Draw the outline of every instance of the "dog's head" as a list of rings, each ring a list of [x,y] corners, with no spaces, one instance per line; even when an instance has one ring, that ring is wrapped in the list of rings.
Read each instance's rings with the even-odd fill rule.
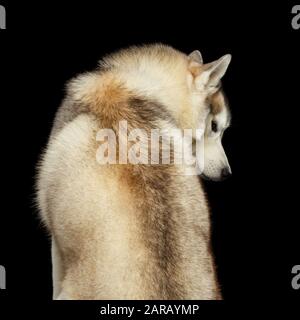
[[[204,63],[200,51],[193,51],[189,56],[168,46],[160,44],[155,44],[139,47],[134,47],[123,50],[107,57],[101,63],[101,67],[105,70],[109,70],[108,84],[112,83],[111,76],[113,75],[118,86],[116,92],[119,92],[119,88],[126,88],[123,94],[125,98],[134,92],[142,96],[158,102],[168,111],[162,114],[159,124],[155,122],[155,127],[167,129],[191,129],[193,141],[191,149],[191,139],[188,139],[189,151],[194,151],[196,146],[196,160],[203,177],[216,181],[221,180],[232,173],[221,142],[223,132],[229,126],[230,114],[221,86],[221,79],[225,74],[231,60],[231,55],[227,54],[215,61],[208,63]],[[197,145],[201,145],[201,152],[197,152]],[[204,133],[197,136],[197,131]],[[102,80],[102,87],[105,80]],[[192,156],[193,164],[195,159]],[[197,140],[201,142],[195,144]]]
[[[230,123],[230,113],[227,102],[225,98],[224,93],[221,88],[221,79],[225,73],[231,60],[231,55],[226,55],[215,61],[207,64],[203,64],[202,56],[199,51],[195,51],[189,55],[189,74],[188,79],[190,92],[193,100],[194,108],[198,110],[196,127],[204,129],[203,144],[203,152],[197,160],[203,162],[201,165],[202,169],[202,176],[208,180],[219,181],[231,176],[231,169],[221,141],[224,132]]]
[[[203,177],[209,180],[218,181],[223,180],[227,178],[232,174],[231,170],[226,154],[222,145],[222,140],[223,134],[230,124],[230,112],[223,93],[220,89],[211,97],[210,102],[210,109],[211,111],[207,117],[206,122],[206,126],[204,136],[204,169],[202,173]]]

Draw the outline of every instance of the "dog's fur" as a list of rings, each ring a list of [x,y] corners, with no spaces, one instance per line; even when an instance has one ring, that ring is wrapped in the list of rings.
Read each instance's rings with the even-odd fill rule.
[[[122,50],[103,59],[97,71],[81,75],[69,83],[66,98],[57,114],[48,145],[40,163],[37,182],[37,197],[42,219],[51,233],[52,241],[54,299],[221,299],[210,244],[210,231],[209,210],[204,192],[197,176],[184,176],[184,167],[177,165],[99,165],[96,160],[97,143],[96,134],[100,128],[110,128],[117,132],[119,120],[127,120],[129,129],[144,128],[147,132],[154,128],[205,128],[205,142],[214,156],[204,154],[210,166],[204,168],[205,177],[215,179],[221,178],[222,169],[229,166],[220,142],[223,130],[228,126],[229,113],[219,81],[224,74],[230,61],[229,54],[210,64],[203,64],[200,52],[196,51],[188,56],[168,46],[158,44]],[[212,132],[211,124],[213,120],[218,122],[218,132]]]

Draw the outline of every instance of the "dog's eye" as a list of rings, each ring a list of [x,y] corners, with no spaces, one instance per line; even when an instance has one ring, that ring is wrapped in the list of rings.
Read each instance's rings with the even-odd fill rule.
[[[213,132],[217,132],[217,128],[218,130],[217,125],[216,121],[212,121],[211,124],[211,129]]]

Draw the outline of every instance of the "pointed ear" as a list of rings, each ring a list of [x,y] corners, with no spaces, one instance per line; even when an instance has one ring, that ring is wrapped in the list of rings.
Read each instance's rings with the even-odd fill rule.
[[[196,50],[189,54],[188,57],[188,70],[191,72],[190,85],[195,82],[193,81],[198,77],[201,72],[201,69],[203,65],[203,60],[200,51]]]
[[[231,56],[232,55],[229,54],[225,55],[219,59],[213,62],[203,65],[202,69],[203,71],[199,74],[195,80],[196,86],[199,90],[208,89],[212,91],[216,91],[220,84],[220,81],[226,72],[231,60]]]
[[[189,57],[190,61],[193,61],[202,65],[203,63],[203,59],[201,54],[200,51],[196,50],[194,51],[191,53],[190,53],[188,57]]]

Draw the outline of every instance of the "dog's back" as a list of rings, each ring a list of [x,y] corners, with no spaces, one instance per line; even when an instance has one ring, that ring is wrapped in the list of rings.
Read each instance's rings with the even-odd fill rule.
[[[60,265],[60,273],[56,280],[61,299],[218,299],[219,293],[210,246],[210,234],[209,213],[205,197],[197,176],[184,176],[179,165],[137,165],[129,164],[99,165],[96,155],[99,146],[96,140],[97,132],[101,129],[110,128],[117,133],[119,122],[126,119],[129,129],[142,128],[147,132],[158,127],[177,127],[177,120],[166,106],[159,101],[128,88],[104,67],[100,71],[82,76],[71,84],[68,95],[57,116],[47,149],[40,163],[37,188],[38,192],[38,202],[43,219],[51,234],[55,249],[55,258]]]

